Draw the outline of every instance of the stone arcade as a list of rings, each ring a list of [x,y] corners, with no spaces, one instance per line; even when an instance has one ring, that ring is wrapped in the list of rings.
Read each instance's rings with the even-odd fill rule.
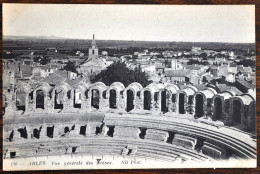
[[[17,114],[50,113],[82,113],[96,110],[100,111],[132,113],[152,112],[163,113],[168,115],[183,114],[195,119],[200,118],[205,119],[210,118],[213,120],[220,120],[225,123],[230,122],[237,125],[239,124],[248,129],[254,129],[255,117],[255,97],[248,94],[237,96],[234,92],[226,91],[222,93],[217,93],[216,90],[210,87],[200,91],[193,86],[187,86],[179,87],[173,84],[164,85],[159,83],[153,83],[144,88],[140,84],[135,82],[126,87],[121,82],[115,82],[108,86],[101,82],[97,82],[93,84],[84,83],[80,83],[73,88],[64,82],[53,87],[46,83],[40,83],[35,87],[25,84],[19,85],[11,99],[16,99],[12,101],[7,101],[8,105],[5,109],[6,113],[16,112],[15,117]]]
[[[153,155],[160,159],[177,159],[188,160],[184,154],[189,154],[192,160],[240,158],[256,158],[255,141],[242,131],[255,131],[255,97],[248,94],[238,95],[231,91],[226,91],[219,93],[211,87],[199,89],[193,86],[179,86],[172,84],[153,83],[145,87],[135,82],[126,87],[121,82],[115,82],[108,86],[101,82],[91,84],[81,82],[72,86],[64,82],[55,86],[51,86],[46,83],[30,84],[22,84],[13,92],[5,94],[7,103],[4,116],[4,158],[8,158],[47,155],[55,155],[79,153],[107,153],[131,155]],[[33,144],[24,146],[29,141]],[[235,130],[229,128],[235,126]],[[230,135],[230,131],[235,132]],[[242,142],[239,138],[244,138]],[[109,149],[106,144],[110,144]]]

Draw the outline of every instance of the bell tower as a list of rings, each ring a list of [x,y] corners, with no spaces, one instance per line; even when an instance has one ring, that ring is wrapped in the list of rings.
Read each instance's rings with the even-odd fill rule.
[[[93,37],[90,48],[89,49],[89,55],[88,60],[93,59],[97,59],[98,57],[98,48],[95,41],[95,37],[93,33]]]

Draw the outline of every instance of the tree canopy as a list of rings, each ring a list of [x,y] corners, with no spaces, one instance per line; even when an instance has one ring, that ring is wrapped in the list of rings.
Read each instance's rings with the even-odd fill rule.
[[[46,56],[45,56],[40,60],[40,64],[45,65],[49,63],[50,62],[50,58]]]
[[[187,62],[187,65],[191,65],[195,64],[202,65],[207,65],[210,63],[207,61],[202,61],[191,59]]]
[[[68,61],[69,62],[65,65],[67,66],[64,66],[64,68],[66,71],[70,71],[76,73],[78,73],[77,68],[74,62]]]
[[[244,67],[248,67],[249,66],[253,68],[254,66],[255,68],[255,61],[249,59],[245,59],[237,63],[237,65],[243,65]]]
[[[100,81],[107,85],[111,85],[114,82],[119,82],[123,83],[125,87],[134,82],[138,82],[139,83],[143,86],[147,86],[147,85],[152,82],[148,80],[148,75],[144,72],[141,71],[141,68],[136,68],[133,70],[128,68],[125,63],[121,62],[118,62],[111,64],[107,69],[98,74],[93,78],[92,82],[95,82]]]

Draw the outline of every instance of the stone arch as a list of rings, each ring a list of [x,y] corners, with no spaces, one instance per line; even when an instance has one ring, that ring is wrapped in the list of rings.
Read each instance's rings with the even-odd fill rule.
[[[90,99],[90,106],[95,107],[93,108],[99,109],[100,107],[100,105],[102,101],[102,96],[103,92],[107,90],[107,86],[103,83],[101,82],[97,82],[93,84],[90,88],[88,92],[88,95]]]
[[[91,106],[97,109],[99,109],[101,94],[100,95],[100,90],[96,89],[91,89]]]
[[[224,91],[223,93],[214,95],[213,100],[212,98],[213,104],[212,103],[213,115],[213,120],[221,120],[226,119],[229,114],[230,102],[231,96],[232,98],[232,93],[231,93],[228,91]]]
[[[55,109],[63,109],[64,107],[64,102],[69,98],[66,98],[67,94],[70,89],[69,85],[65,83],[62,83],[57,85],[53,88],[52,93],[51,95],[52,97],[53,108]]]
[[[156,109],[154,110],[160,109],[159,92],[160,90],[164,88],[164,85],[159,83],[152,83],[150,84],[144,88],[143,88],[141,92],[141,96],[140,96],[143,101],[143,109],[147,110]]]
[[[198,92],[195,95],[195,109],[194,118],[199,118],[203,116],[212,116],[212,98],[214,97],[215,93],[213,90],[209,89],[205,89],[205,90]]]
[[[140,104],[138,103],[137,105],[136,101],[137,100],[139,100],[139,98],[137,98],[137,93],[141,91],[143,89],[142,85],[136,82],[135,82],[133,83],[132,83],[125,89],[123,95],[124,95],[125,103],[126,108],[125,106],[125,108],[127,112],[128,112],[136,108],[137,107],[135,106]]]
[[[132,110],[133,108],[134,110],[134,102],[135,98],[134,91],[132,89],[128,89],[127,91],[126,89],[126,111],[128,112]]]
[[[222,118],[223,110],[222,112],[223,106],[222,108],[223,103],[222,99],[219,97],[215,97],[213,101],[214,105],[214,113],[213,115],[216,120],[220,120]]]
[[[146,110],[151,110],[151,106],[152,102],[151,99],[152,101],[152,92],[149,90],[144,90],[143,95],[143,109]]]
[[[72,91],[72,95],[71,95],[73,98],[73,107],[76,108],[85,108],[85,107],[84,103],[85,104],[86,103],[82,101],[85,101],[87,97],[88,99],[88,89],[89,85],[85,83],[81,82],[80,83],[76,85]],[[83,104],[84,106],[82,106]]]
[[[204,114],[204,108],[203,110],[204,106],[204,98],[202,94],[196,94],[195,97],[195,117],[198,118],[204,116],[205,112]]]
[[[36,110],[38,108],[45,109],[46,102],[45,104],[46,101],[45,98],[46,96],[43,90],[39,89],[37,90],[36,91]]]
[[[46,109],[47,103],[49,97],[49,93],[51,88],[49,84],[44,82],[45,83],[41,83],[34,89],[33,94],[33,96],[35,96],[34,100],[35,106],[36,110],[37,108]]]
[[[193,90],[195,94],[197,91],[198,93],[198,89],[194,86],[189,85],[187,86],[186,86],[182,89],[187,89],[188,88]]]
[[[194,106],[194,96],[197,90],[195,87],[191,86],[186,86],[181,90],[177,92],[176,99],[176,112],[180,114],[187,114],[185,113],[193,114]]]
[[[250,125],[249,119],[250,121],[250,104],[255,101],[253,96],[252,96],[249,94],[244,94],[240,96],[236,96],[232,98],[232,102],[231,115],[231,120],[236,123],[241,124],[248,127],[249,123]]]
[[[114,109],[120,108],[119,107],[120,101],[123,97],[123,93],[125,89],[124,85],[120,82],[115,82],[111,84],[106,93],[107,99],[108,97],[109,104],[109,108]]]
[[[178,108],[179,114],[185,114],[185,100],[186,96],[184,92],[180,92],[178,96],[178,98],[179,104],[178,102],[179,107]]]
[[[166,87],[159,90],[159,107],[162,112],[166,112],[175,110],[175,104],[172,99],[172,97],[175,97],[174,100],[175,100],[176,96],[173,96],[174,93],[176,95],[179,89],[179,87],[173,84],[170,84],[166,86]]]
[[[232,121],[233,121],[239,124],[243,124],[242,123],[243,107],[242,109],[243,105],[243,101],[237,98],[233,100],[232,103],[232,107],[233,105],[232,110],[233,108],[232,113],[233,113],[232,116]]]
[[[28,110],[28,98],[29,94],[31,91],[30,85],[26,84],[21,84],[17,89],[15,94],[16,96],[16,108],[17,110],[21,110],[26,111],[27,108]]]
[[[114,89],[110,89],[109,92],[109,107],[113,109],[116,109],[117,107],[117,100],[118,96],[117,95],[117,91]]]
[[[248,129],[253,131],[256,130],[256,102],[254,101],[250,103],[249,108],[249,112]]]

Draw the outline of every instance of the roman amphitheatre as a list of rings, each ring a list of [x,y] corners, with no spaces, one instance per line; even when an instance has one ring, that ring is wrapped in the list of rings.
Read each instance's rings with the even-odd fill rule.
[[[72,86],[66,83],[61,83],[55,86],[51,86],[47,83],[40,83],[36,85],[22,84],[5,96],[5,106],[3,138],[3,148],[4,159],[36,157],[44,156],[82,154],[101,154],[125,156],[143,157],[161,161],[173,161],[177,160],[197,162],[234,159],[256,159],[255,112],[255,97],[248,94],[238,96],[231,91],[219,93],[211,86],[201,90],[189,85],[181,86],[170,84],[153,83],[145,87],[136,82],[126,86],[119,82],[115,82],[109,86],[99,81],[93,84],[81,82]],[[17,101],[24,101],[22,105],[16,106]]]

